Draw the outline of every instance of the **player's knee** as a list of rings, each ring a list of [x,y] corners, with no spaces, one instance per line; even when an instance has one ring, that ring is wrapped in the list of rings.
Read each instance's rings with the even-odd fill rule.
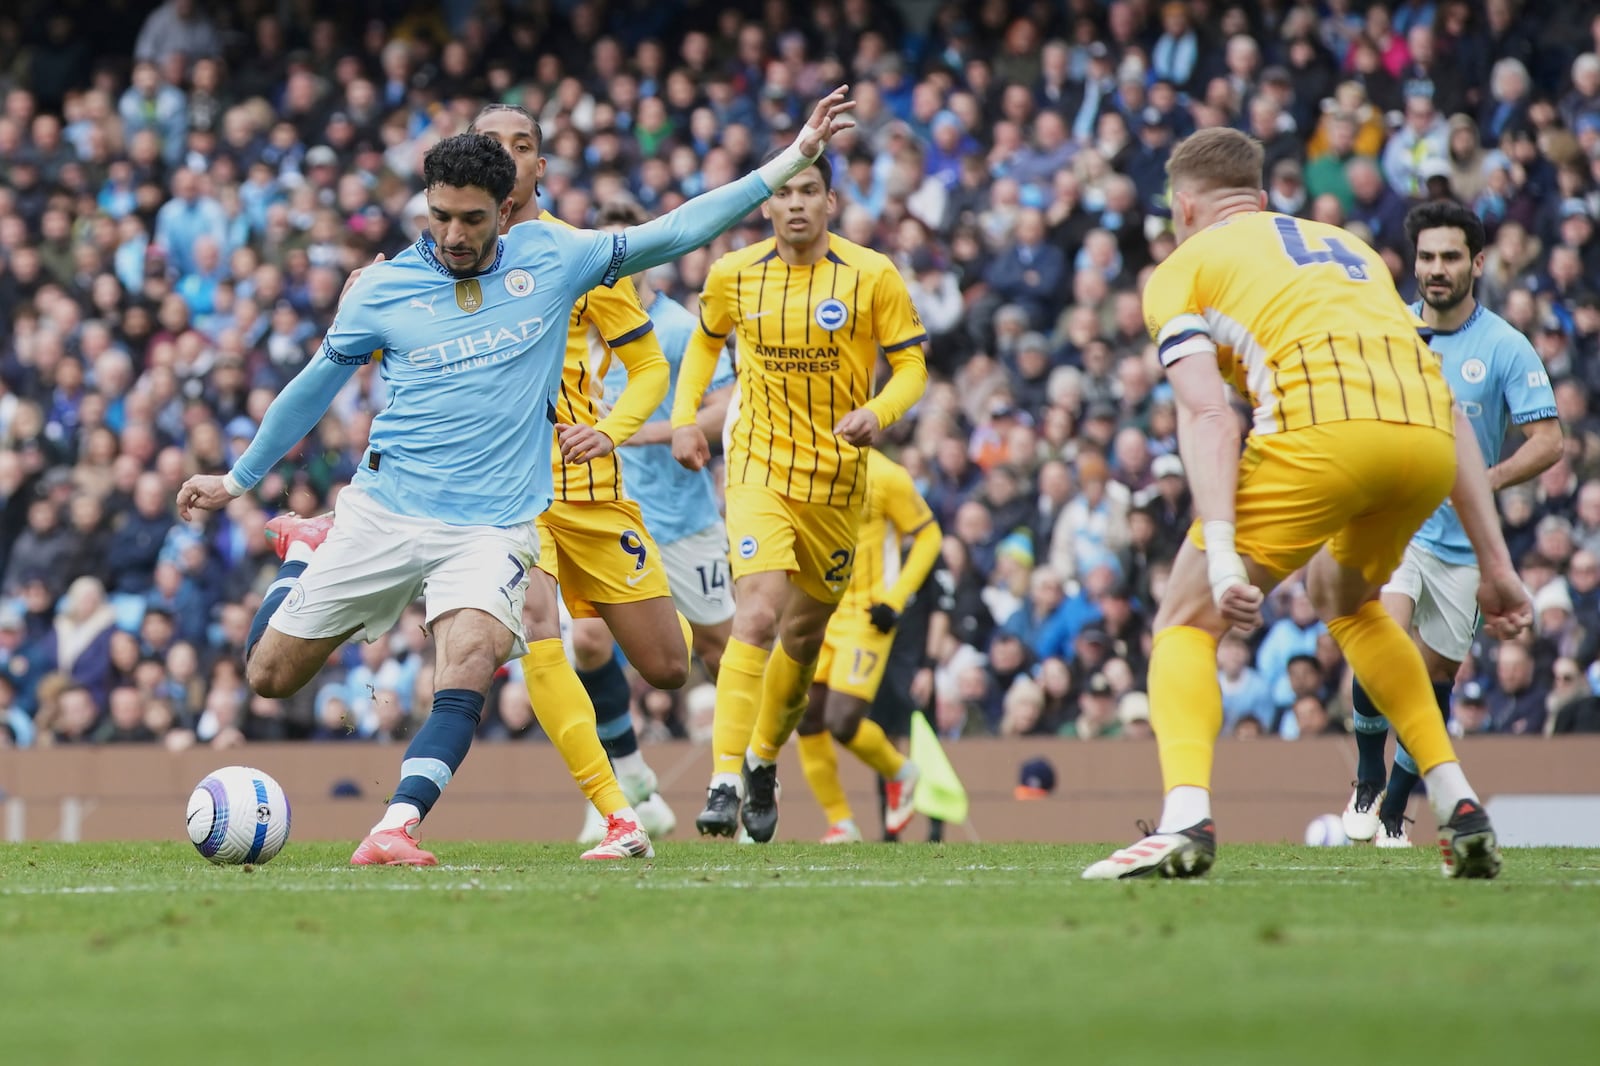
[[[452,655],[449,661],[441,661],[436,668],[435,685],[436,690],[453,689],[465,689],[477,692],[486,692],[499,665],[499,660],[492,650],[480,644],[475,644],[467,647]]]
[[[629,660],[643,679],[654,688],[668,690],[680,689],[687,682],[689,671],[688,654],[677,654],[673,648],[655,650],[642,660]]]
[[[734,636],[745,643],[763,647],[770,646],[777,636],[778,620],[778,607],[763,598],[753,598],[748,602],[741,602],[738,607],[734,625]]]
[[[298,687],[289,664],[280,658],[257,654],[252,654],[246,662],[246,681],[251,691],[262,697],[278,699],[290,697]]]
[[[864,708],[852,706],[846,707],[829,706],[826,713],[826,727],[833,737],[842,744],[847,744],[854,739],[859,728]]]
[[[578,668],[586,671],[598,669],[606,664],[614,653],[614,640],[608,628],[595,620],[586,619],[575,621],[572,630],[572,645]]]

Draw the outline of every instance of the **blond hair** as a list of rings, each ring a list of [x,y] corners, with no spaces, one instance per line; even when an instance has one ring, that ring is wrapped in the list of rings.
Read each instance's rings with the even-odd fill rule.
[[[1165,166],[1173,188],[1182,185],[1198,191],[1229,189],[1259,190],[1262,186],[1264,150],[1260,142],[1241,131],[1224,127],[1213,127],[1200,130],[1179,142]]]

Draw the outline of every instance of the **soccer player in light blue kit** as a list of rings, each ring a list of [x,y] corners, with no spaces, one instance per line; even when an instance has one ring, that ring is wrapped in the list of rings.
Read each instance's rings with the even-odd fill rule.
[[[572,303],[594,286],[670,261],[725,232],[815,159],[838,130],[853,126],[843,87],[823,98],[789,150],[754,172],[646,225],[611,234],[526,223],[499,234],[510,210],[516,165],[498,142],[475,133],[446,138],[423,161],[430,231],[394,260],[369,267],[350,289],[316,358],[275,398],[250,446],[226,475],[198,475],[182,485],[176,504],[186,522],[195,510],[216,510],[250,489],[319,421],[336,394],[377,351],[390,400],[372,425],[369,448],[351,485],[340,495],[331,531],[316,552],[289,553],[252,626],[246,671],[254,692],[278,699],[299,690],[346,639],[384,634],[419,594],[438,649],[433,709],[408,748],[390,807],[351,859],[353,863],[433,865],[435,858],[417,847],[415,828],[432,808],[470,747],[494,671],[510,657],[527,652],[521,615],[539,545],[534,520],[552,501],[552,427]],[[630,808],[613,818],[615,858],[652,853]],[[565,456],[570,463],[591,459],[580,444]],[[553,627],[533,639],[560,641]],[[553,602],[541,616],[556,618]]]
[[[1412,209],[1406,220],[1406,232],[1416,251],[1414,270],[1423,299],[1414,308],[1432,333],[1430,347],[1441,356],[1446,380],[1475,431],[1494,490],[1530,480],[1559,460],[1564,441],[1550,379],[1528,340],[1503,319],[1476,302],[1472,286],[1483,270],[1486,233],[1477,215],[1453,202],[1430,202]],[[1453,680],[1470,647],[1479,620],[1474,600],[1480,574],[1473,551],[1452,505],[1447,499],[1415,535],[1399,568],[1382,591],[1383,605],[1399,623],[1412,629],[1427,666],[1441,712],[1448,716]],[[1409,798],[1418,781],[1417,765],[1400,746],[1385,789],[1385,748],[1388,726],[1357,679],[1352,690],[1358,757],[1357,779],[1342,821],[1350,840],[1374,840],[1381,847],[1409,847],[1404,817]],[[1513,454],[1499,462],[1509,422],[1517,426],[1525,438]]]

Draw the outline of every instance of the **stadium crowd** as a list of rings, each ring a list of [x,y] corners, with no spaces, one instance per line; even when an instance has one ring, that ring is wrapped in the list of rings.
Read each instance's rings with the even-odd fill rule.
[[[1555,383],[1567,456],[1535,482],[1500,493],[1506,536],[1535,600],[1536,628],[1514,643],[1478,642],[1458,681],[1453,718],[1459,732],[1542,733],[1600,729],[1600,321],[1600,18],[1569,5],[1453,0],[1222,3],[1217,0],[941,3],[925,26],[869,0],[744,4],[580,0],[353,4],[319,15],[313,5],[21,2],[0,15],[0,745],[138,741],[225,746],[272,738],[397,740],[430,705],[430,645],[417,610],[377,643],[343,648],[299,698],[253,697],[242,682],[242,643],[277,560],[263,526],[278,511],[322,512],[351,475],[385,392],[375,368],[364,367],[317,430],[256,490],[208,521],[179,522],[173,494],[190,473],[222,473],[253,435],[268,401],[316,352],[350,270],[406,248],[425,224],[420,158],[491,100],[524,105],[541,120],[549,165],[541,197],[560,218],[583,226],[603,203],[630,196],[654,213],[734,178],[788,138],[819,90],[849,81],[860,127],[834,142],[838,232],[895,258],[930,334],[932,386],[888,447],[915,477],[946,533],[944,558],[957,593],[932,695],[941,735],[1147,735],[1144,678],[1152,613],[1191,515],[1173,410],[1140,310],[1141,279],[1174,246],[1160,211],[1171,144],[1198,127],[1233,124],[1263,141],[1272,209],[1343,224],[1381,250],[1408,295],[1415,292],[1402,218],[1419,199],[1458,198],[1485,219],[1491,240],[1478,299],[1529,335]],[[1219,649],[1228,732],[1294,738],[1346,729],[1349,674],[1303,590],[1292,583],[1272,601],[1268,628]],[[709,735],[710,689],[640,690],[635,709],[642,739]],[[760,218],[655,275],[657,284],[689,305],[716,255],[764,235]],[[519,677],[492,693],[483,735],[512,740],[539,736]]]

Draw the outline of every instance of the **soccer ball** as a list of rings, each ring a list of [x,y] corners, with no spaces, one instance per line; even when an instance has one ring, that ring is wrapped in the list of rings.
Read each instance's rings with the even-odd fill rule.
[[[1323,814],[1311,821],[1306,829],[1305,838],[1306,845],[1318,847],[1334,847],[1347,845],[1349,841],[1344,831],[1341,817],[1333,814]]]
[[[290,807],[284,792],[272,777],[257,769],[241,766],[228,766],[211,773],[198,784],[188,800],[186,821],[189,838],[201,855],[216,864],[266,863],[279,852],[288,838],[290,826]]]

